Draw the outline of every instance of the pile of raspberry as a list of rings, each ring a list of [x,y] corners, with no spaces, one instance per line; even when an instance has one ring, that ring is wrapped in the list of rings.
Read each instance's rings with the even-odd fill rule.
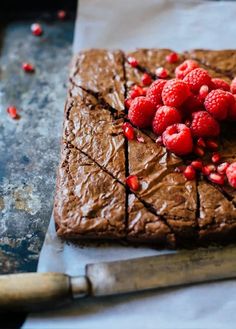
[[[157,136],[157,142],[162,144],[170,151],[178,156],[182,157],[187,165],[175,169],[181,171],[188,180],[194,180],[198,172],[204,175],[207,179],[216,184],[223,185],[226,183],[226,177],[231,186],[236,188],[236,162],[232,163],[222,162],[220,154],[218,151],[219,145],[217,138],[220,134],[222,121],[236,121],[236,77],[230,84],[219,78],[212,78],[207,70],[200,68],[198,62],[191,60],[186,60],[175,68],[175,78],[168,80],[168,72],[165,68],[159,67],[156,71],[157,80],[153,81],[153,76],[147,72],[143,74],[141,84],[132,86],[125,103],[128,113],[128,117],[127,121],[123,126],[124,134],[128,140],[139,139],[135,135],[133,127],[142,128],[151,128]],[[171,53],[166,58],[166,62],[173,63],[179,60],[177,53]],[[133,68],[138,67],[139,64],[135,58],[129,56],[128,61]]]

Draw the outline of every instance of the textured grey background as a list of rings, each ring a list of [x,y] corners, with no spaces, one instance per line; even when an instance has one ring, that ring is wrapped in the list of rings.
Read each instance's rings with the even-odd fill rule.
[[[35,271],[39,253],[49,221],[52,209],[56,167],[58,163],[59,147],[61,132],[64,102],[65,102],[68,67],[71,57],[71,48],[74,22],[72,18],[65,21],[60,21],[47,15],[41,19],[45,34],[41,37],[34,37],[30,31],[30,25],[36,20],[32,18],[22,19],[6,19],[7,23],[3,23],[1,18],[0,33],[0,273]],[[10,104],[19,107],[20,121],[13,120],[8,116],[6,109]],[[20,68],[23,61],[32,62],[36,68],[35,74],[27,74]]]

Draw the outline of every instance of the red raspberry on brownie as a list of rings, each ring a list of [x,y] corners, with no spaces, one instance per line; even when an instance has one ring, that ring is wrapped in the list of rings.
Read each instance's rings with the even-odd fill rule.
[[[163,140],[163,144],[164,144],[166,148],[177,155],[186,155],[192,152],[193,146],[193,142],[191,132],[189,128],[185,125],[180,123],[169,126],[166,130],[165,130],[162,136]]]
[[[198,92],[200,89],[202,85],[204,85],[211,86],[212,82],[211,83],[211,78],[208,72],[208,71],[205,70],[201,68],[196,68],[190,72],[184,77],[183,81],[189,86],[190,90],[194,92]]]
[[[218,78],[213,78],[212,81],[212,89],[219,89],[227,91],[230,91],[230,86],[227,82],[222,79]]]
[[[234,102],[232,94],[223,90],[217,89],[216,90],[212,90],[207,96],[204,103],[206,109],[214,118],[218,120],[225,120],[228,114],[228,111],[230,107],[233,103]]]
[[[236,76],[232,81],[230,86],[230,90],[232,94],[236,94]]]
[[[179,112],[176,108],[167,106],[162,106],[157,110],[152,123],[153,130],[155,134],[160,135],[164,132],[167,127],[176,123],[180,123],[181,121],[181,116]]]
[[[176,52],[172,52],[166,56],[166,61],[171,64],[174,63],[178,62],[179,58],[178,54]]]
[[[177,79],[172,79],[168,81],[167,81],[162,91],[162,98],[164,105],[170,106],[177,107],[181,106],[188,97],[190,93],[189,89],[186,83],[181,80]]]
[[[232,187],[236,188],[236,162],[232,163],[231,163],[226,170],[227,180],[228,178],[229,183]]]
[[[191,129],[193,136],[200,137],[213,137],[218,136],[220,132],[220,128],[219,124],[208,112],[204,111],[197,111],[199,112],[194,112],[192,115],[193,120],[192,121],[190,129]]]
[[[156,111],[156,107],[155,106],[150,100],[143,96],[139,96],[141,97],[136,97],[132,102],[129,109],[128,116],[129,120],[136,126],[140,128],[145,128],[151,125],[154,116]]]
[[[150,86],[147,91],[146,96],[149,100],[153,102],[156,106],[160,104],[162,104],[162,91],[167,81],[165,80],[159,79],[155,81],[154,81]]]
[[[199,65],[196,61],[192,60],[185,60],[184,62],[177,67],[176,66],[175,72],[176,78],[181,79],[182,79],[190,72],[195,69],[199,67]]]

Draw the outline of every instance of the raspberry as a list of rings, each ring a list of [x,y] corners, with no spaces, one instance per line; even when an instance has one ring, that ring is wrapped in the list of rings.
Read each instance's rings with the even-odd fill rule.
[[[211,84],[211,78],[208,72],[205,70],[201,68],[196,68],[190,72],[184,77],[183,81],[188,84],[189,87],[191,91],[196,92],[198,92],[202,85],[205,85],[210,86]]]
[[[200,111],[198,112],[194,112],[192,115],[193,120],[190,128],[194,136],[201,137],[211,137],[218,136],[220,132],[220,127],[218,123],[208,112],[204,111]]]
[[[134,140],[135,136],[135,133],[133,128],[131,124],[127,122],[125,122],[122,126],[123,132],[125,136],[128,140]]]
[[[131,65],[130,66],[134,68],[138,66],[138,62],[134,57],[130,56],[129,56],[127,60],[129,61],[127,62]]]
[[[185,155],[191,153],[193,146],[193,142],[190,129],[185,125],[180,123],[168,127],[164,132],[162,136],[163,138],[163,143],[167,149],[176,154],[177,155]]]
[[[190,93],[187,84],[182,81],[183,80],[176,79],[172,79],[168,81],[165,83],[162,93],[162,98],[164,105],[176,107],[178,107],[184,103],[184,102],[188,97]]]
[[[147,98],[155,104],[156,107],[158,104],[162,104],[162,98],[161,96],[163,88],[167,81],[165,80],[160,79],[155,81],[154,81],[150,86],[147,91],[147,95],[146,93]]]
[[[188,166],[187,166],[183,173],[186,179],[189,180],[194,180],[196,176],[196,172],[194,168],[190,165]]]
[[[236,188],[236,162],[233,163],[232,162],[226,170],[227,180],[228,178],[229,183],[232,187]]]
[[[230,90],[232,94],[236,94],[236,76],[232,81],[230,86]]]
[[[203,110],[203,104],[199,96],[191,93],[190,95],[182,105],[181,108],[181,114],[182,112],[183,116],[188,117],[194,112],[198,111],[199,110]]]
[[[131,87],[131,91],[129,92],[129,96],[133,99],[139,96],[145,96],[146,92],[143,88],[137,85],[135,85]]]
[[[155,72],[157,77],[162,79],[167,78],[169,74],[168,70],[162,67],[158,67]]]
[[[166,61],[169,63],[175,63],[179,60],[179,56],[178,55],[176,52],[173,52],[169,54],[166,56]]]
[[[206,109],[214,118],[218,120],[222,120],[226,119],[228,112],[229,109],[232,104],[232,100],[233,96],[229,92],[223,91],[225,90],[215,89],[217,90],[212,90],[207,96],[204,103]]]
[[[157,110],[154,118],[152,124],[153,130],[155,134],[160,135],[164,132],[167,127],[176,123],[180,123],[181,121],[181,116],[180,114],[175,108],[167,106],[162,106]]]
[[[227,91],[230,91],[230,86],[227,82],[222,79],[218,78],[213,78],[212,80],[213,86],[212,84],[213,89],[219,89]]]
[[[156,111],[156,109],[153,103],[145,97],[141,96],[140,97],[136,97],[132,102],[128,113],[128,117],[131,122],[132,123],[136,126],[140,128],[145,128],[151,125],[154,116]]]
[[[144,86],[148,86],[152,83],[152,79],[150,75],[146,73],[144,73],[142,77],[142,83]]]
[[[131,175],[126,178],[126,183],[131,190],[136,191],[138,190],[140,185],[138,179],[139,178],[135,175]]]
[[[181,79],[182,79],[190,72],[195,69],[199,67],[199,65],[196,61],[192,60],[185,60],[184,62],[175,69],[175,72],[176,78]]]

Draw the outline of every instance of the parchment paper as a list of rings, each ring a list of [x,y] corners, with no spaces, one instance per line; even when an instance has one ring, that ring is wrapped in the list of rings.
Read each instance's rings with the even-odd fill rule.
[[[138,47],[169,47],[180,51],[193,48],[209,48],[213,49],[236,48],[236,28],[235,24],[236,10],[236,3],[229,2],[196,1],[132,0],[80,0],[79,13],[76,25],[74,44],[75,51],[85,48],[98,47],[129,49],[134,49]],[[217,283],[205,284],[189,287],[141,293],[130,295],[89,300],[80,300],[71,307],[61,310],[38,315],[31,315],[24,325],[24,329],[47,328],[111,329],[122,328],[159,329],[222,328],[227,329],[236,327],[236,280],[231,280]],[[56,236],[52,218],[40,257],[38,271],[54,271],[63,272],[73,275],[83,274],[86,263],[132,258],[147,255],[159,254],[159,252],[150,248],[137,248],[118,245],[94,245],[77,247],[72,244],[63,243]]]

